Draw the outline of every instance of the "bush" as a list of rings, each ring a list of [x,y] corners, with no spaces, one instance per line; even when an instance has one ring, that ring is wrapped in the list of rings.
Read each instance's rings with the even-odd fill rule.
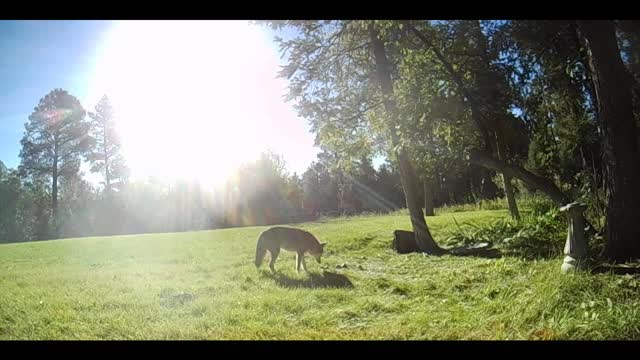
[[[461,212],[483,210],[502,210],[507,209],[506,199],[502,198],[495,199],[485,199],[481,200],[477,203],[459,204],[444,205],[435,209],[436,214]]]
[[[545,214],[553,209],[557,208],[556,204],[546,196],[537,193],[535,194],[528,194],[517,197],[516,201],[518,206],[521,211],[530,211],[532,215],[539,216]],[[497,198],[495,199],[485,199],[481,200],[477,203],[469,204],[461,204],[445,205],[436,209],[436,213],[450,213],[480,210],[504,210],[509,209],[505,198]]]
[[[530,210],[532,215],[537,216],[541,216],[548,213],[554,209],[557,209],[558,207],[554,202],[547,197],[539,194],[534,194],[526,196],[519,199],[519,204],[522,208]]]
[[[467,246],[482,243],[488,243],[502,249],[507,253],[529,259],[559,256],[562,252],[566,236],[566,222],[557,209],[553,209],[543,214],[536,216],[528,216],[519,221],[507,219],[499,220],[489,224],[480,226],[472,224],[459,225],[456,220],[457,228],[444,242],[449,246]]]

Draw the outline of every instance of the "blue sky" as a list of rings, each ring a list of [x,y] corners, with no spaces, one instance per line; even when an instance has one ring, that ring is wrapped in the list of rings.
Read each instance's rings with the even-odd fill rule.
[[[95,54],[98,48],[100,39],[112,23],[105,21],[0,21],[0,106],[0,159],[9,167],[16,167],[19,163],[20,140],[28,117],[41,98],[54,88],[64,88],[82,101],[87,91],[86,74],[92,70],[95,63]]]
[[[24,124],[40,99],[55,88],[63,88],[78,98],[87,110],[92,110],[98,95],[90,82],[95,78],[96,70],[109,64],[112,59],[100,59],[104,45],[109,42],[119,22],[105,21],[0,21],[0,139],[0,161],[10,168],[16,168],[19,164],[20,141],[24,130]],[[244,79],[244,90],[258,89],[253,95],[252,108],[262,103],[260,110],[255,110],[263,123],[263,130],[256,130],[262,141],[260,147],[268,147],[284,156],[291,172],[302,173],[315,157],[319,149],[313,146],[313,135],[309,133],[309,126],[282,99],[283,80],[275,80],[278,63],[283,64],[277,45],[273,40],[274,32],[262,25],[262,45],[250,42],[252,37],[232,39],[225,49],[219,49],[220,43],[227,35],[219,34],[204,35],[203,43],[217,43],[210,49],[228,54],[239,51],[234,46],[260,48],[251,61],[243,65],[227,65],[231,79],[228,84],[238,83],[244,72],[242,66],[254,72],[250,79]],[[161,57],[172,56],[184,42],[191,43],[188,38],[169,45],[152,29],[149,40],[131,32],[121,33],[118,41],[123,44],[113,60],[127,65],[141,57],[146,57],[149,64],[158,66],[158,57],[149,54],[160,53]],[[128,159],[140,170],[140,175],[151,176],[139,165],[155,159],[145,158],[151,151],[148,147],[152,145],[149,134],[158,132],[158,126],[150,124],[144,134],[136,134],[140,140],[130,142]],[[243,135],[233,135],[224,126],[216,131],[228,132],[229,141],[239,147],[234,152],[256,142]],[[173,65],[165,59],[163,64],[161,59],[159,79],[172,72],[179,72],[190,65],[180,64]],[[179,164],[198,151],[179,151],[179,146],[167,150],[175,153],[172,163]],[[136,88],[135,76],[146,70],[144,66],[124,75],[124,87]],[[208,154],[221,160],[220,150],[208,149]],[[236,59],[228,56],[227,62],[243,62],[243,56]],[[140,116],[133,116],[126,120],[141,123]],[[168,136],[180,128],[164,129]],[[172,34],[181,27],[172,27],[168,34]],[[374,165],[379,165],[383,159],[375,158]],[[182,138],[183,145],[188,144],[190,138]],[[152,84],[145,90],[152,91],[156,85]],[[151,44],[154,40],[157,45],[155,50]],[[168,142],[159,138],[159,144]],[[192,104],[196,107],[209,104]],[[238,108],[246,107],[245,101]],[[199,131],[212,130],[205,127]],[[136,96],[126,96],[130,100]],[[204,93],[214,90],[208,88]],[[163,169],[166,164],[160,164]]]
[[[92,74],[100,65],[101,48],[118,23],[109,21],[0,21],[0,51],[3,55],[0,60],[0,160],[13,169],[19,165],[20,140],[23,134],[24,124],[40,99],[54,88],[63,88],[78,98],[87,110],[93,109],[92,101],[96,100],[91,87]],[[287,120],[279,125],[294,134],[305,139],[286,150],[285,158],[293,156],[293,171],[302,171],[315,158],[311,135],[297,124],[304,120],[287,115]],[[267,52],[277,52],[277,45],[272,41],[273,32],[265,27],[261,27],[265,34]],[[278,95],[271,94],[270,101],[272,105],[280,108],[275,116],[281,117],[283,106],[290,107],[279,100]],[[138,55],[148,53],[147,44],[137,42],[134,46]],[[277,69],[273,68],[263,75],[269,83],[275,77]],[[292,148],[303,146],[305,155],[302,159]],[[126,63],[131,58],[121,54]]]

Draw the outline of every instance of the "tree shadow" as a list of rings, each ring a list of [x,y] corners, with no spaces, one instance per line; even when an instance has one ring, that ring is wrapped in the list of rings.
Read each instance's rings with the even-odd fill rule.
[[[501,258],[503,255],[501,251],[497,249],[487,247],[483,248],[463,247],[454,247],[446,250],[448,255],[457,256],[462,256],[477,257],[484,258],[497,259]]]
[[[591,269],[591,274],[604,274],[609,273],[619,275],[633,275],[640,274],[640,264],[600,264]]]
[[[479,243],[474,245],[449,248],[449,249],[437,247],[432,252],[426,254],[437,256],[446,255],[466,257],[476,257],[496,259],[497,258],[501,258],[503,254],[500,250],[491,247],[491,244],[487,243]],[[423,252],[418,247],[413,232],[401,230],[394,230],[394,237],[391,246],[398,254],[419,253]]]
[[[306,278],[292,278],[279,272],[274,273],[268,272],[264,272],[265,276],[273,279],[279,286],[293,288],[354,288],[353,283],[344,275],[327,271],[323,271],[322,274],[314,273],[308,273]]]

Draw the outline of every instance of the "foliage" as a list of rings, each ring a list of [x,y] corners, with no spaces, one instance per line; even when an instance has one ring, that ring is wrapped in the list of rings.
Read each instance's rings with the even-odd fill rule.
[[[466,246],[481,243],[488,243],[504,250],[510,254],[528,259],[557,257],[561,255],[566,237],[566,221],[556,208],[540,215],[530,215],[519,221],[507,219],[501,219],[489,224],[482,225],[466,224],[461,226],[456,223],[457,227],[446,240],[447,244],[451,246]]]
[[[107,192],[111,190],[113,185],[117,188],[121,187],[128,176],[128,170],[125,164],[125,160],[121,152],[121,141],[117,132],[115,117],[115,112],[107,96],[103,96],[95,107],[95,111],[88,114],[91,119],[91,126],[90,133],[96,143],[89,154],[88,159],[92,166],[90,171],[100,173],[103,177],[105,188]]]

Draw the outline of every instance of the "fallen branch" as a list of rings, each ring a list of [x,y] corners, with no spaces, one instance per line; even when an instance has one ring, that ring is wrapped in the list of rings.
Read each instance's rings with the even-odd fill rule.
[[[447,249],[441,249],[441,252],[435,253],[426,252],[427,254],[432,255],[472,256],[490,258],[499,258],[503,255],[499,250],[491,248],[489,244],[480,244],[479,246],[463,247],[458,247]],[[395,230],[392,244],[392,248],[397,252],[401,254],[416,253],[421,252],[416,243],[414,233],[410,231],[399,230]]]
[[[533,173],[518,165],[510,164],[500,160],[495,159],[480,151],[472,151],[470,155],[471,162],[484,167],[509,175],[522,181],[531,187],[537,189],[545,194],[560,207],[567,205],[572,201],[552,180]],[[596,234],[596,228],[585,219],[587,236],[591,236]]]

